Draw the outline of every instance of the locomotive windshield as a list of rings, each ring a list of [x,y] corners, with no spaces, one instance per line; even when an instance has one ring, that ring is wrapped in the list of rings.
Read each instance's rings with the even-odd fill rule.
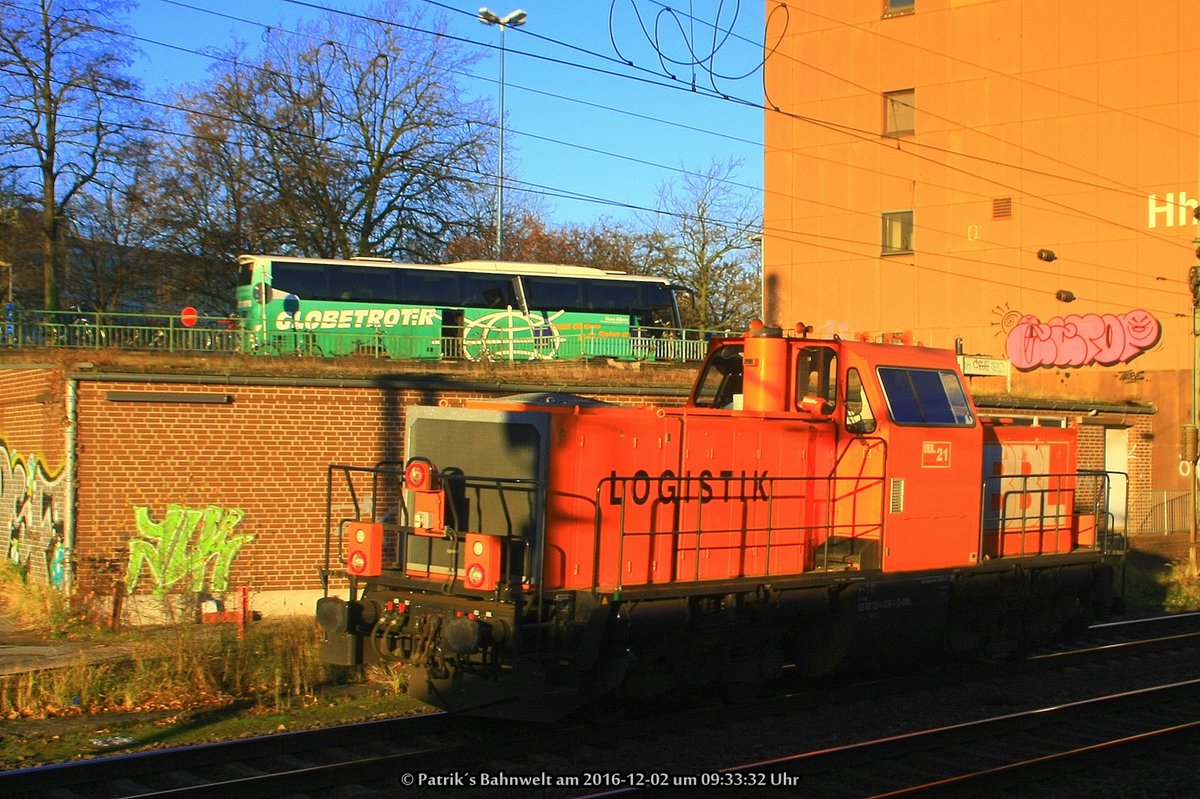
[[[743,373],[743,347],[739,345],[724,345],[713,352],[710,356],[693,395],[693,403],[698,407],[721,408],[734,408],[742,393]]]
[[[929,425],[974,426],[974,418],[960,381],[954,372],[945,370],[887,367],[879,367],[878,373],[893,420],[901,425]]]

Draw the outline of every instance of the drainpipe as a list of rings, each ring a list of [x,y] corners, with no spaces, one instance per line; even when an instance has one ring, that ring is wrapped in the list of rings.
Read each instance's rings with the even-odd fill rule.
[[[63,531],[63,544],[65,548],[63,592],[65,596],[71,596],[74,590],[75,562],[74,556],[76,540],[75,510],[77,497],[76,472],[77,461],[76,452],[78,381],[75,377],[68,375],[66,381],[66,416],[65,443]]]

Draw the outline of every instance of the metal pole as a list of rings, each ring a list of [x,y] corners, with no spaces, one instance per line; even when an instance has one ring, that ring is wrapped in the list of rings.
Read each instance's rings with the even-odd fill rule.
[[[503,228],[504,208],[503,201],[504,181],[505,119],[505,88],[506,84],[505,67],[506,46],[505,35],[507,27],[512,26],[517,27],[523,25],[527,18],[527,13],[520,9],[514,10],[502,17],[485,7],[479,9],[478,19],[485,24],[498,26],[500,30],[499,112],[499,140],[497,186],[496,242],[495,260],[501,259],[503,251]]]
[[[1195,473],[1200,463],[1193,461],[1188,471],[1190,504],[1189,523],[1189,573],[1194,576],[1200,573],[1200,557],[1198,557],[1198,522],[1197,517],[1200,510],[1197,481],[1200,476]],[[1200,423],[1200,409],[1197,404],[1200,397],[1200,351],[1200,330],[1197,326],[1200,321],[1200,308],[1193,302],[1192,328],[1191,399],[1191,424],[1194,431]]]
[[[505,116],[505,36],[506,26],[502,21],[499,25],[501,50],[500,57],[499,92],[499,140],[497,190],[496,245],[495,260],[501,260],[503,251],[503,230],[504,207],[503,203]]]

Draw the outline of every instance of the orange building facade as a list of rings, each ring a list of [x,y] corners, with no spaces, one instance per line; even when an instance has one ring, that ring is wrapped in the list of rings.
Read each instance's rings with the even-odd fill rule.
[[[787,5],[767,2],[763,314],[770,324],[809,324],[814,335],[912,340],[978,357],[967,360],[975,393],[1016,394],[1101,407],[1115,466],[1153,459],[1152,487],[1172,491],[1187,487],[1191,468],[1180,463],[1181,427],[1191,419],[1195,350],[1193,298],[1188,279],[1200,233],[1194,215],[1200,192],[1200,5],[1186,0],[1157,0],[1151,3],[1020,0],[823,0]],[[1132,404],[1157,408],[1152,434],[1133,435],[1120,407]]]

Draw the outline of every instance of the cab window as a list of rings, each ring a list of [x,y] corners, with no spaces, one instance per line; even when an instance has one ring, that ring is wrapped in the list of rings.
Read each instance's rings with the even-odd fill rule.
[[[967,398],[957,374],[949,370],[884,367],[879,367],[878,373],[892,419],[901,425],[947,426],[974,426],[974,420]]]
[[[693,396],[693,404],[698,407],[721,408],[739,408],[742,395],[743,371],[743,347],[733,345],[725,345],[714,351],[709,358]]]
[[[876,429],[876,421],[867,396],[863,386],[863,382],[857,369],[851,367],[846,374],[845,422],[847,431],[858,433],[873,433]]]
[[[798,410],[823,415],[832,413],[836,400],[837,360],[835,351],[827,347],[808,346],[801,349],[797,355],[796,380],[796,402]]]

